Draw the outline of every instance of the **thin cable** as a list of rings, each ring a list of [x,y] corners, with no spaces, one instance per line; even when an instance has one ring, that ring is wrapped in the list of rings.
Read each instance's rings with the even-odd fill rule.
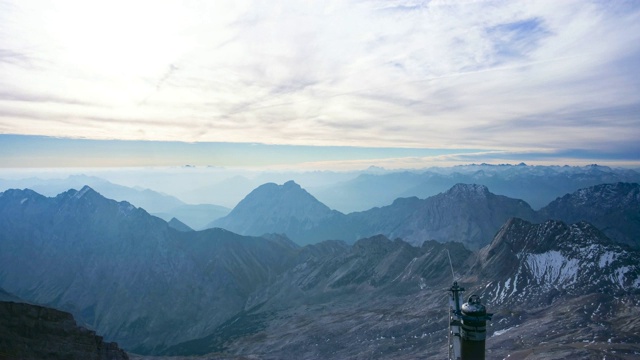
[[[449,250],[445,248],[445,249],[447,252],[450,265],[452,276],[453,281],[455,281],[455,275],[452,264],[452,260],[451,259]]]

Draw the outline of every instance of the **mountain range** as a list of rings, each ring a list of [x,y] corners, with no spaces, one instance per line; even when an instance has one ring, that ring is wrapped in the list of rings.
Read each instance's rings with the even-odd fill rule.
[[[256,189],[229,214],[255,215],[257,236],[242,235],[218,228],[185,232],[129,203],[107,199],[88,186],[49,198],[30,190],[8,190],[0,194],[0,287],[26,301],[71,312],[78,322],[135,353],[174,355],[205,355],[275,359],[359,358],[436,359],[445,355],[448,320],[445,290],[455,278],[471,293],[478,293],[495,315],[488,331],[487,358],[624,358],[639,351],[640,251],[608,236],[604,229],[621,229],[614,223],[600,228],[583,221],[544,220],[523,201],[495,195],[482,185],[459,184],[440,194],[426,199],[399,199],[389,206],[346,215],[329,209],[292,181],[283,185],[267,184]],[[615,184],[602,187],[590,187],[550,203],[547,212],[592,209],[593,216],[613,211],[634,214],[638,184]],[[257,223],[291,226],[302,233],[320,231],[335,218],[352,237],[346,241],[322,235],[316,243],[301,246]],[[447,229],[457,237],[488,233],[504,217],[485,243],[417,240],[410,243],[395,237],[413,235],[412,228]],[[395,235],[373,233],[380,229]]]
[[[219,324],[242,308],[243,299],[259,285],[281,272],[286,265],[286,254],[293,252],[296,246],[288,240],[276,236],[269,238],[244,237],[221,229],[185,232],[175,230],[164,221],[128,203],[107,199],[87,186],[78,191],[70,190],[50,199],[30,190],[10,190],[0,193],[0,287],[25,300],[71,312],[83,323],[110,339],[115,339],[126,348],[145,351],[200,335]],[[178,314],[173,309],[183,309]],[[174,330],[168,334],[167,327]]]
[[[351,243],[361,238],[381,234],[391,238],[400,238],[416,246],[427,240],[463,242],[469,249],[477,249],[488,244],[502,224],[512,216],[535,222],[556,219],[571,223],[582,220],[593,222],[614,240],[638,248],[640,243],[640,185],[627,183],[605,184],[583,189],[555,200],[536,213],[525,201],[491,193],[486,186],[474,184],[457,184],[443,193],[424,199],[414,197],[397,199],[390,205],[361,212],[345,214],[330,209],[293,181],[280,185],[271,183],[260,186],[248,195],[226,216],[210,223],[208,227],[221,227],[240,234],[257,236],[266,233],[283,233],[299,244],[303,245],[329,239],[345,241]]]

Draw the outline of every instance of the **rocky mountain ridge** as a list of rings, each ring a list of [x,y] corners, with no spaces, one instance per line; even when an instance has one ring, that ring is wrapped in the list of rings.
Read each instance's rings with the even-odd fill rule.
[[[398,237],[412,244],[419,245],[426,240],[459,241],[471,249],[477,249],[489,243],[496,232],[507,219],[515,217],[537,222],[556,219],[571,223],[582,220],[592,222],[614,240],[639,248],[640,240],[635,234],[640,233],[640,185],[623,183],[605,184],[583,189],[555,200],[536,213],[525,201],[494,194],[485,186],[474,184],[457,184],[446,191],[426,199],[410,198],[398,198],[390,205],[361,212],[344,214],[331,210],[291,180],[284,185],[267,184],[248,195],[227,217],[213,223],[218,226],[247,235],[259,235],[273,232],[286,234],[292,239],[302,245],[328,239],[342,240],[351,243],[360,238],[381,234],[394,238]],[[571,199],[590,199],[587,203]],[[307,209],[317,209],[314,213]]]
[[[0,179],[0,192],[14,188],[28,188],[46,196],[55,196],[70,189],[80,190],[85,186],[89,186],[107,198],[119,201],[126,201],[134,206],[143,208],[147,211],[168,221],[173,217],[180,219],[180,221],[189,223],[191,227],[198,229],[204,228],[206,224],[215,218],[225,216],[231,209],[211,204],[194,205],[185,203],[176,197],[152,190],[143,188],[134,188],[113,183],[99,177],[82,175],[71,175],[66,178],[45,180],[37,178],[32,178],[12,181]]]
[[[550,220],[540,224],[533,224],[520,219],[511,219],[500,230],[491,244],[480,251],[470,271],[478,273],[478,278],[486,285],[482,292],[483,296],[490,304],[497,305],[520,303],[524,300],[551,303],[555,297],[588,293],[622,294],[640,289],[640,252],[614,242],[589,223],[581,222],[569,225],[558,221]]]

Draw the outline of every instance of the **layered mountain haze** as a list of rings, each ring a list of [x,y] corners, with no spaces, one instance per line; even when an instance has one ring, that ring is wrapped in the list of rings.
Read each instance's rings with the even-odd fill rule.
[[[313,243],[321,240],[338,239],[351,243],[360,238],[380,234],[393,238],[400,238],[412,244],[419,245],[428,240],[449,241],[459,241],[472,249],[476,249],[488,243],[499,228],[510,217],[535,219],[535,212],[523,201],[492,194],[485,186],[469,184],[457,184],[448,191],[426,199],[410,198],[398,199],[388,206],[346,215],[325,206],[294,182],[290,181],[280,186],[273,184],[266,184],[256,189],[240,202],[228,216],[213,222],[210,226],[220,227],[243,234],[252,235],[260,235],[264,233],[284,233],[299,244]]]
[[[556,198],[579,189],[605,183],[628,182],[640,182],[640,172],[634,170],[596,165],[582,166],[549,166],[507,165],[473,164],[456,166],[448,168],[428,168],[422,171],[402,171],[360,174],[353,179],[323,187],[314,188],[314,193],[320,201],[335,209],[345,212],[362,211],[375,207],[385,206],[397,198],[411,197],[426,198],[445,191],[458,183],[485,185],[496,194],[524,200],[535,209],[541,208]]]
[[[361,238],[381,234],[391,238],[400,238],[416,246],[427,240],[448,241],[457,241],[474,250],[488,244],[505,221],[512,217],[538,222],[553,219],[567,222],[588,221],[599,227],[615,241],[637,247],[638,234],[640,230],[640,214],[639,185],[626,183],[605,184],[583,189],[555,200],[539,211],[534,211],[525,201],[494,194],[486,186],[474,184],[457,184],[440,194],[423,199],[415,198],[398,198],[390,205],[345,215],[327,207],[293,181],[280,186],[271,183],[260,186],[241,201],[237,207],[226,217],[212,222],[209,226],[221,227],[238,233],[257,236],[266,233],[283,233],[302,245],[328,239],[337,239],[351,243]]]

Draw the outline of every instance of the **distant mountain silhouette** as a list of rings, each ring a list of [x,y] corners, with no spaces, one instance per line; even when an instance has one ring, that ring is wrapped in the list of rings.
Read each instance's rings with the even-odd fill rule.
[[[365,224],[366,234],[380,233],[393,238],[399,237],[410,243],[418,245],[427,240],[436,240],[441,242],[452,241],[461,242],[471,249],[477,249],[489,243],[496,232],[505,221],[514,216],[532,220],[536,215],[526,202],[519,200],[493,194],[485,186],[472,184],[457,184],[447,191],[423,200],[415,198],[398,199],[391,205],[362,212],[349,214],[349,218]]]
[[[208,227],[219,227],[244,235],[261,235],[267,233],[284,233],[293,240],[302,245],[328,239],[339,239],[354,231],[349,231],[349,225],[344,214],[330,209],[319,201],[293,181],[289,181],[281,185],[270,183],[259,186],[250,193],[226,216],[210,223]]]

